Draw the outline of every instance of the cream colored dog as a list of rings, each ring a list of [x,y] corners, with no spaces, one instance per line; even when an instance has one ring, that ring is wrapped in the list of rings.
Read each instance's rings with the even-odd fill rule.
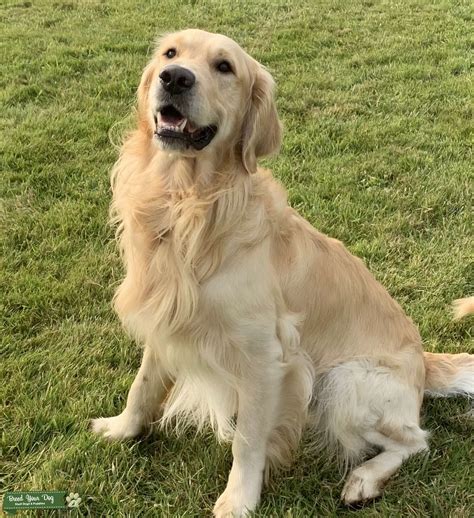
[[[134,437],[153,422],[212,426],[219,438],[232,440],[233,463],[226,488],[214,507],[214,516],[242,516],[256,508],[267,469],[289,464],[306,424],[316,427],[355,467],[348,477],[341,496],[347,505],[380,496],[384,483],[410,455],[427,448],[426,433],[419,427],[419,414],[424,392],[447,394],[474,392],[474,356],[423,353],[420,337],[415,326],[361,262],[339,242],[320,233],[288,206],[284,189],[268,172],[257,167],[258,157],[279,151],[281,129],[273,98],[273,80],[269,73],[229,38],[193,29],[164,36],[150,64],[146,67],[138,91],[138,128],[128,136],[112,174],[113,206],[127,275],[116,293],[115,307],[124,325],[144,346],[143,362],[131,388],[125,410],[119,416],[93,420],[93,431],[113,440]],[[367,451],[381,451],[364,463]],[[308,420],[309,409],[314,409],[314,419]]]

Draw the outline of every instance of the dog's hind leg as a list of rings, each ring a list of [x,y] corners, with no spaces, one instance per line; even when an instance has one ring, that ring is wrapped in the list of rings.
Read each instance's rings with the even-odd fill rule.
[[[423,382],[422,357],[416,354],[409,357],[411,363],[399,361],[397,365],[391,365],[375,360],[353,360],[330,369],[319,382],[318,405],[320,424],[328,439],[343,453],[345,461],[352,465],[357,464],[372,451],[379,450],[379,454],[368,460],[352,471],[347,480],[342,493],[342,501],[348,505],[355,505],[379,496],[387,479],[397,471],[405,459],[418,452],[427,449],[426,437],[427,433],[419,427],[419,413],[422,396],[422,390],[415,380]]]
[[[395,441],[377,432],[373,432],[366,434],[365,438],[372,445],[380,447],[383,451],[351,472],[344,486],[341,497],[344,503],[351,506],[371,500],[381,495],[385,483],[400,467],[403,461],[413,454],[421,451],[427,449],[427,446],[423,431],[416,426],[409,432],[414,435],[408,444]]]
[[[91,425],[92,431],[109,439],[125,439],[137,436],[152,423],[153,419],[157,416],[160,406],[166,395],[170,385],[170,381],[153,350],[149,347],[145,347],[141,366],[128,394],[126,407],[122,413],[114,417],[93,419]]]

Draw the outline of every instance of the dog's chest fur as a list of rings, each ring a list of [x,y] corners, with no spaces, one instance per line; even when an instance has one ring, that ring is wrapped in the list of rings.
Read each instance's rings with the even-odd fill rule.
[[[271,234],[271,220],[267,213],[268,205],[263,201],[262,184],[268,184],[268,174],[262,174],[253,179],[244,178],[231,185],[223,185],[203,194],[194,188],[177,192],[166,192],[159,183],[140,180],[116,204],[123,214],[120,241],[126,268],[126,276],[115,297],[115,307],[124,324],[143,340],[159,331],[171,334],[199,326],[200,314],[213,320],[236,294],[251,283],[253,289],[267,281],[260,265],[269,263],[269,248],[261,245]],[[235,282],[234,294],[227,292],[230,282]],[[255,254],[259,255],[260,264],[255,264]],[[219,320],[225,320],[225,316],[221,315]],[[250,311],[253,302],[249,301]],[[143,323],[144,313],[147,317]]]
[[[175,382],[167,399],[163,418],[164,422],[192,423],[198,427],[209,421],[222,439],[230,439],[233,433],[233,416],[236,412],[238,379],[248,368],[246,362],[258,356],[258,347],[274,339],[277,309],[271,268],[262,269],[262,264],[268,264],[270,240],[267,227],[258,221],[259,234],[254,227],[255,215],[262,217],[262,206],[258,211],[250,202],[245,205],[252,213],[248,219],[242,209],[225,215],[226,208],[218,206],[220,201],[227,206],[229,200],[216,200],[203,210],[198,199],[188,199],[166,208],[165,200],[159,199],[146,209],[137,208],[133,218],[125,223],[121,239],[125,241],[127,275],[117,292],[115,302],[116,308],[125,326],[145,344],[155,348],[162,364]],[[186,204],[198,206],[189,211]]]

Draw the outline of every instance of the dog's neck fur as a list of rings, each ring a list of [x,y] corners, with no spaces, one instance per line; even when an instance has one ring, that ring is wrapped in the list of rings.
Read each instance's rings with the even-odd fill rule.
[[[150,169],[157,177],[157,205],[149,209],[156,210],[163,202],[169,217],[164,218],[168,225],[168,232],[175,234],[177,248],[186,244],[185,235],[191,238],[190,230],[200,219],[203,236],[212,242],[216,237],[216,232],[223,235],[238,223],[245,211],[253,183],[240,162],[226,158],[218,160],[211,156],[188,157],[171,154],[159,150],[152,161]]]
[[[215,188],[220,186],[222,177],[227,177],[226,182],[228,186],[235,177],[248,175],[241,161],[232,153],[228,152],[219,154],[203,151],[197,156],[191,156],[181,155],[161,150],[156,150],[152,154],[153,160],[156,164],[156,170],[157,174],[162,175],[167,179],[166,188],[172,192],[185,191],[194,188],[208,193]],[[223,146],[224,149],[229,146]],[[218,180],[216,186],[216,177]]]

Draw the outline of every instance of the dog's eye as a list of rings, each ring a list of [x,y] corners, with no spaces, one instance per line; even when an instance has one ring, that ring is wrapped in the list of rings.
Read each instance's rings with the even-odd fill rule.
[[[224,60],[217,63],[216,67],[218,71],[225,74],[234,72],[233,71],[232,68],[229,62],[225,60]]]
[[[164,55],[169,59],[170,59],[176,56],[176,50],[175,48],[171,48],[167,50]]]

